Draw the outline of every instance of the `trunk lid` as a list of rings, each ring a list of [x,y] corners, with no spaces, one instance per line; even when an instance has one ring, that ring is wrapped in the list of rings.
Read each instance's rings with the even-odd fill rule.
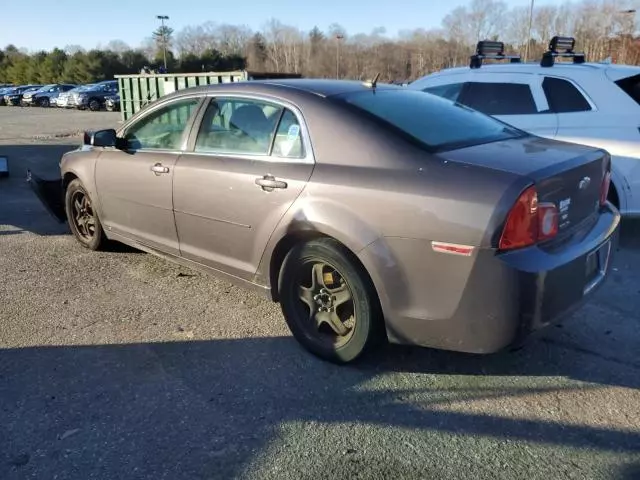
[[[536,185],[539,203],[554,203],[559,210],[559,233],[567,232],[596,216],[598,212],[601,188],[605,173],[610,167],[610,157],[606,151],[585,146],[531,136],[522,138],[490,143],[442,153],[438,155],[447,160],[495,169],[512,173],[526,177]]]

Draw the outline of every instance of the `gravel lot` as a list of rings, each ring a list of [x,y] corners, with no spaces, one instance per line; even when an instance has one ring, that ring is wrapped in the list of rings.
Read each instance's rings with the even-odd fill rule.
[[[0,107],[0,155],[9,155],[12,178],[0,182],[0,479],[71,479],[354,478],[441,478],[640,479],[640,223],[624,223],[623,236],[611,278],[595,299],[560,328],[554,328],[519,351],[484,357],[391,346],[356,366],[338,367],[317,360],[299,348],[287,331],[278,306],[217,280],[124,247],[97,254],[83,249],[46,212],[22,180],[26,167],[53,177],[61,153],[75,147],[81,139],[69,135],[86,128],[115,126],[119,114]]]

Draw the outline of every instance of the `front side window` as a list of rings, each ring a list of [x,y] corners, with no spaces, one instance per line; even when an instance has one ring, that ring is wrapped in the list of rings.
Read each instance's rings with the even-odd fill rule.
[[[147,115],[128,128],[125,135],[128,148],[133,150],[146,149],[178,150],[181,148],[184,131],[200,100],[196,98],[190,98],[175,101],[158,109]]]
[[[589,111],[592,110],[589,103],[578,89],[568,81],[559,78],[549,77],[545,77],[542,86],[550,108],[553,113],[565,113]]]
[[[282,107],[258,100],[248,99],[212,99],[205,112],[196,140],[195,152],[264,155],[268,155],[274,136],[275,132],[283,111]]]
[[[374,118],[380,124],[432,150],[441,150],[513,138],[524,135],[524,133],[490,117],[460,104],[432,95],[426,95],[421,91],[404,89],[365,91],[345,94],[335,97],[341,100]]]
[[[456,84],[438,85],[440,86],[428,87],[423,89],[424,92],[433,94],[452,101],[457,101],[462,89],[464,83],[454,83]]]
[[[528,84],[516,83],[495,83],[469,82],[462,99],[459,101],[472,108],[488,115],[520,115],[537,114],[538,112],[531,89]]]

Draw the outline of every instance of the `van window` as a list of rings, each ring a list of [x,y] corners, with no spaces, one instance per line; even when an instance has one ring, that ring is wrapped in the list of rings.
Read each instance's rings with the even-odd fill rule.
[[[563,113],[591,111],[592,109],[589,103],[578,89],[569,81],[562,79],[550,77],[545,77],[542,86],[549,105],[550,110],[555,113]]]
[[[624,78],[617,81],[616,80],[615,84],[637,103],[640,104],[640,74]]]
[[[528,84],[511,83],[493,83],[469,82],[460,101],[466,105],[474,109],[489,115],[522,115],[537,114],[538,112],[531,90]]]
[[[457,101],[462,89],[464,83],[454,83],[456,84],[438,85],[440,86],[428,87],[423,89],[424,92],[433,94],[452,101]]]

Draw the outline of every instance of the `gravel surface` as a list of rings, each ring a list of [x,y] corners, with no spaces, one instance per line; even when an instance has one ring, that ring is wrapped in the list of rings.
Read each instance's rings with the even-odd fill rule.
[[[83,249],[46,212],[22,180],[26,167],[53,176],[61,152],[73,148],[79,139],[34,143],[34,126],[14,132],[15,140],[0,139],[0,154],[10,156],[12,177],[0,181],[0,479],[181,479],[246,478],[269,479],[377,478],[510,479],[640,479],[640,224],[628,222],[623,225],[623,238],[611,278],[595,299],[559,328],[554,328],[519,351],[483,357],[391,345],[356,366],[337,367],[315,359],[300,348],[287,331],[278,306],[231,285],[122,246],[100,254]],[[84,113],[50,110],[43,114],[65,125],[43,130],[45,134],[83,129]],[[118,119],[103,113],[87,113],[93,128],[113,125]],[[12,131],[5,113],[22,109],[0,108],[0,132]],[[23,110],[39,118],[18,117],[22,125],[42,125],[41,113]]]

